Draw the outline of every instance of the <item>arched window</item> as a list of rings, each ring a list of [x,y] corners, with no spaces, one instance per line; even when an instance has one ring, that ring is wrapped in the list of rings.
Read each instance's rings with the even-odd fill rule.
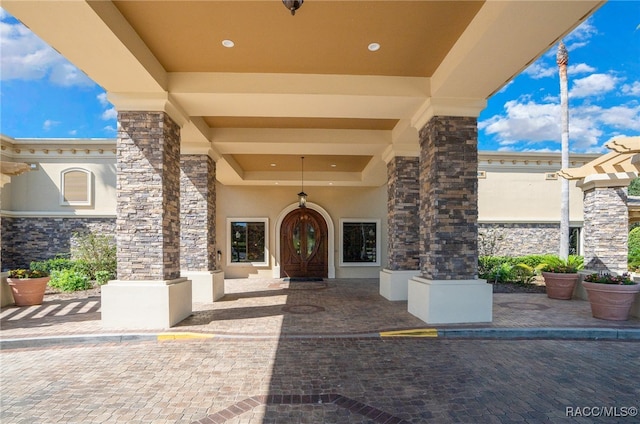
[[[61,205],[80,206],[90,206],[92,203],[92,175],[90,171],[79,168],[65,169],[61,174],[61,197],[60,199]]]

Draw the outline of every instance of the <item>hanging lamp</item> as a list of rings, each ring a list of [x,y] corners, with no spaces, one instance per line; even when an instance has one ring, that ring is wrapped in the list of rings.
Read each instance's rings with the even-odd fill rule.
[[[302,156],[301,159],[301,191],[302,192],[298,193],[299,205],[300,208],[304,208],[306,207],[307,195],[304,191],[304,156]]]
[[[296,10],[302,5],[303,1],[304,0],[283,0],[283,3],[286,8],[291,11],[291,16],[295,15]]]

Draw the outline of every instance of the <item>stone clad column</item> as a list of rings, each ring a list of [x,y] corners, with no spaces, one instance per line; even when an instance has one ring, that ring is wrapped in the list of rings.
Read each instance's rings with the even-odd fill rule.
[[[419,197],[420,187],[418,179],[419,171],[419,157],[393,156],[387,164],[388,176],[387,184],[388,190],[388,211],[387,215],[388,231],[388,266],[380,272],[380,294],[389,300],[407,300],[407,287],[409,279],[419,274],[419,245],[420,239],[418,229],[420,224],[419,215]]]
[[[180,159],[181,227],[181,276],[189,278],[192,282],[192,297],[194,302],[213,302],[224,296],[224,275],[222,271],[217,269],[216,226],[215,222],[216,216],[216,165],[213,159],[207,154],[183,154]]]
[[[598,272],[625,273],[627,269],[629,219],[627,201],[627,187],[632,179],[627,178],[620,181],[609,179],[607,175],[594,175],[579,183],[584,192],[583,208],[584,212],[584,259],[585,269]]]
[[[191,313],[191,284],[189,280],[180,277],[180,167],[180,127],[164,112],[135,112],[118,113],[119,126],[117,144],[117,210],[116,229],[117,251],[117,279],[102,288],[102,323],[107,327],[144,328],[163,328],[171,326],[185,318]]]
[[[478,236],[477,225],[478,214],[477,199],[477,171],[478,163],[476,118],[462,117],[434,116],[420,132],[421,155],[420,160],[420,236],[421,240],[420,275],[409,282],[408,303],[409,312],[430,323],[488,322],[492,321],[492,286],[477,278],[477,240]]]

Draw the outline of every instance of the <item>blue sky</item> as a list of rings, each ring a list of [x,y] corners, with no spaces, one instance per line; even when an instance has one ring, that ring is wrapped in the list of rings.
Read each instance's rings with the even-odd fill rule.
[[[0,133],[16,138],[95,138],[116,137],[116,111],[106,100],[104,90],[92,81],[8,14],[0,9]],[[609,1],[564,40],[569,52],[570,149],[575,152],[604,152],[603,144],[614,136],[623,135],[629,136],[640,135],[640,1],[617,1]],[[560,118],[558,70],[555,61],[556,45],[491,98],[478,120],[480,150],[519,151],[560,151]]]

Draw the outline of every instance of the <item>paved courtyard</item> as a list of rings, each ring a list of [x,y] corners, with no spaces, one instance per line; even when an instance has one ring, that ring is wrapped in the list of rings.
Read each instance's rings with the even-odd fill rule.
[[[104,331],[99,323],[99,298],[55,299],[33,308],[6,308],[0,313],[3,348],[0,354],[2,386],[0,423],[396,423],[627,422],[637,422],[636,411],[640,404],[640,341],[507,338],[387,337],[386,331],[430,328],[406,312],[406,302],[388,302],[378,296],[376,280],[333,280],[308,284],[252,279],[227,281],[225,299],[212,305],[197,305],[193,316],[174,328],[146,332]],[[495,294],[493,323],[451,327],[500,331],[511,328],[614,329],[632,331],[640,329],[639,320],[612,323],[591,318],[587,301],[554,301],[538,294]],[[85,343],[63,337],[86,336]],[[115,335],[132,337],[116,342]],[[32,340],[21,348],[19,340]]]

